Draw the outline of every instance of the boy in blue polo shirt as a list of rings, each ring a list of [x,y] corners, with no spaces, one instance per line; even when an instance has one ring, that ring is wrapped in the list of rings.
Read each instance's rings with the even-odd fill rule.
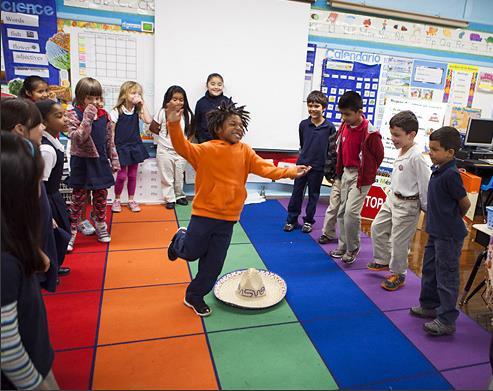
[[[424,324],[424,330],[433,336],[449,335],[455,332],[455,322],[459,314],[456,306],[459,290],[459,260],[464,239],[467,233],[463,218],[471,205],[463,185],[454,157],[461,144],[459,131],[452,127],[443,127],[430,134],[430,157],[434,165],[428,188],[428,204],[426,220],[426,230],[429,235],[423,259],[420,301],[420,306],[411,308],[410,313],[415,316],[423,318],[433,318],[433,320]]]
[[[305,191],[305,186],[308,185],[308,193],[309,197],[303,224],[302,232],[307,233],[311,232],[317,203],[319,198],[321,186],[324,174],[324,167],[328,152],[329,142],[329,136],[335,132],[335,127],[331,122],[325,119],[323,115],[328,102],[326,95],[319,91],[312,91],[307,98],[307,104],[310,117],[302,121],[299,126],[300,148],[299,157],[296,164],[301,165],[311,166],[311,170],[303,177],[295,179],[291,198],[288,207],[288,215],[287,220],[284,226],[284,231],[289,232],[293,231],[298,225],[298,217],[301,212],[302,203]]]

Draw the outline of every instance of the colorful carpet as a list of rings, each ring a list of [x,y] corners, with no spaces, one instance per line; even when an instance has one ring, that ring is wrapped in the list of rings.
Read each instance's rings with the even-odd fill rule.
[[[422,330],[422,321],[408,316],[408,306],[416,304],[419,291],[419,278],[409,272],[405,289],[389,293],[379,287],[380,276],[365,270],[366,263],[371,257],[371,241],[363,236],[360,259],[348,269],[327,256],[330,246],[321,246],[313,239],[318,237],[326,205],[320,204],[316,213],[318,221],[311,235],[283,232],[282,227],[286,214],[284,200],[246,206],[240,221],[235,228],[223,273],[246,267],[266,268],[280,274],[288,283],[287,299],[271,309],[255,312],[231,308],[219,302],[210,294],[206,299],[213,311],[212,317],[200,319],[182,303],[186,286],[197,270],[197,263],[171,262],[167,261],[166,248],[178,225],[186,226],[190,218],[190,207],[177,207],[176,211],[170,211],[161,206],[143,206],[142,213],[134,214],[127,210],[112,216],[111,226],[112,242],[108,245],[99,244],[94,237],[78,238],[75,251],[66,259],[73,272],[63,279],[57,293],[45,295],[53,347],[56,351],[54,372],[62,389],[336,389],[483,389],[487,384],[490,373],[488,358],[489,334],[461,313],[454,337],[436,338],[427,337]]]

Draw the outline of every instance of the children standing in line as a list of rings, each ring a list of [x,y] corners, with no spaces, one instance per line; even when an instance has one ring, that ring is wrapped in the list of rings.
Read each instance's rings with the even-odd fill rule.
[[[189,105],[186,93],[182,87],[178,86],[170,86],[164,96],[162,107],[159,112],[155,115],[149,129],[158,136],[158,142],[156,158],[162,181],[165,204],[167,209],[174,209],[175,203],[179,205],[187,205],[188,203],[186,196],[183,190],[184,175],[186,160],[177,153],[173,147],[167,125],[167,121],[165,109],[168,103],[171,102],[181,108],[183,108],[183,115],[180,121],[180,125],[188,140],[194,135],[194,116]]]
[[[341,97],[338,103],[338,107],[341,114],[343,122],[340,128],[341,140],[338,146],[336,173],[341,176],[341,203],[338,214],[338,223],[340,231],[338,248],[329,253],[334,258],[342,258],[342,261],[348,265],[354,263],[359,252],[360,239],[359,235],[361,218],[360,214],[367,194],[376,177],[376,173],[384,157],[384,150],[380,133],[371,125],[362,112],[363,104],[361,96],[353,91],[347,91]]]
[[[411,241],[415,232],[421,210],[426,212],[428,184],[431,172],[418,145],[413,141],[419,128],[417,119],[414,113],[410,111],[402,111],[391,118],[389,124],[392,141],[395,147],[400,150],[399,155],[394,162],[391,180],[391,190],[371,226],[374,260],[367,265],[368,269],[375,271],[390,270],[391,274],[381,284],[382,288],[392,292],[404,285],[408,264],[408,252]]]
[[[111,122],[107,112],[98,106],[102,96],[102,87],[98,81],[88,76],[78,81],[75,90],[74,109],[66,113],[69,120],[69,133],[71,140],[71,158],[70,162],[71,172],[67,182],[73,189],[71,206],[70,204],[71,237],[69,245],[69,252],[73,249],[77,233],[77,225],[81,216],[81,212],[86,200],[88,189],[92,192],[93,209],[91,214],[95,223],[96,234],[100,242],[106,243],[111,240],[106,223],[106,209],[107,189],[115,184],[112,171],[117,171],[120,167],[113,139]]]
[[[48,84],[45,80],[38,76],[29,76],[23,81],[23,85],[19,93],[19,97],[29,99],[34,102],[36,102],[40,100],[44,100],[49,98],[48,88]]]
[[[244,110],[244,106],[236,107],[234,103],[222,103],[220,107],[210,112],[207,116],[210,134],[215,138],[209,142],[201,144],[191,144],[184,136],[180,125],[183,109],[181,105],[169,102],[166,109],[166,117],[168,121],[168,128],[174,148],[182,156],[187,159],[197,172],[195,184],[196,192],[192,208],[192,214],[188,229],[180,228],[174,236],[168,248],[168,256],[171,261],[179,257],[189,261],[199,259],[199,272],[187,288],[184,304],[191,308],[200,316],[208,316],[212,312],[204,300],[204,296],[211,291],[221,271],[231,239],[234,224],[238,221],[246,196],[245,185],[249,172],[275,180],[286,177],[295,178],[306,174],[311,168],[303,165],[289,168],[278,168],[258,156],[250,146],[240,142],[245,133],[250,114]]]
[[[454,128],[450,127],[443,127],[430,134],[429,153],[434,166],[429,183],[426,222],[426,231],[430,237],[424,251],[420,298],[420,306],[410,308],[410,314],[422,318],[432,318],[433,320],[423,325],[425,331],[433,336],[450,335],[456,331],[455,322],[460,312],[456,308],[460,280],[459,263],[463,242],[467,232],[463,219],[471,205],[456,166],[455,156],[461,145],[460,133]]]
[[[65,115],[65,111],[60,104],[51,100],[45,100],[36,102],[36,104],[42,115],[45,128],[41,142],[40,150],[44,161],[44,168],[42,178],[44,182],[54,221],[55,221],[55,237],[57,249],[59,266],[58,275],[66,275],[70,273],[70,268],[62,266],[65,256],[71,232],[67,207],[65,202],[59,190],[63,173],[64,157],[64,147],[58,139],[59,133],[67,131],[68,127],[68,121]]]
[[[2,98],[1,103],[1,128],[2,132],[12,132],[25,139],[34,155],[38,156],[44,128],[42,121],[42,117],[37,107],[31,100],[15,98]],[[49,260],[50,267],[45,273],[39,274],[38,278],[40,283],[40,286],[50,292],[55,292],[58,279],[57,275],[58,269],[58,257],[53,226],[53,219],[49,202],[45,187],[38,184],[38,192],[41,211],[41,233],[42,237],[41,248],[45,258]]]
[[[301,211],[305,190],[305,186],[308,186],[308,191],[309,199],[306,208],[306,214],[303,218],[304,222],[301,232],[308,233],[312,232],[312,226],[315,222],[314,217],[319,196],[324,173],[324,168],[328,153],[329,140],[329,136],[335,133],[334,125],[323,116],[326,107],[328,102],[326,95],[319,91],[312,91],[307,98],[307,105],[309,114],[309,118],[302,121],[299,126],[300,150],[297,164],[311,166],[312,168],[308,174],[299,178],[295,179],[292,193],[288,208],[288,213],[287,220],[284,226],[284,231],[289,232],[293,231],[298,225],[298,217]]]
[[[207,90],[204,96],[197,101],[195,109],[196,123],[196,137],[198,142],[201,143],[211,140],[214,138],[209,131],[206,116],[208,112],[219,107],[222,102],[230,101],[230,98],[223,95],[224,83],[223,77],[217,73],[212,73],[207,78],[206,84]]]
[[[322,233],[318,241],[321,244],[327,244],[333,242],[337,242],[337,236],[335,228],[337,220],[337,217],[341,200],[340,196],[341,190],[341,176],[336,174],[337,150],[337,146],[340,140],[340,130],[329,137],[329,151],[324,170],[324,176],[328,181],[332,182],[332,186],[329,201],[329,205],[326,211],[323,224]]]
[[[115,144],[121,168],[117,175],[115,186],[115,199],[112,206],[112,212],[121,212],[121,204],[120,197],[126,180],[128,179],[127,187],[128,191],[128,207],[133,212],[140,212],[140,208],[138,204],[134,199],[136,188],[138,164],[149,158],[149,156],[140,136],[140,127],[139,121],[142,120],[149,125],[152,119],[144,102],[142,87],[137,82],[131,81],[127,81],[122,84],[116,106],[110,113],[110,118],[114,125],[114,136]]]
[[[52,390],[59,389],[52,371],[54,352],[50,341],[46,311],[36,274],[47,270],[46,256],[40,251],[42,218],[39,200],[39,186],[42,170],[42,163],[39,156],[28,142],[14,134],[2,131],[1,138],[2,151],[1,156],[1,184],[2,188],[1,207],[1,219],[2,223],[1,238],[1,389],[23,389]]]

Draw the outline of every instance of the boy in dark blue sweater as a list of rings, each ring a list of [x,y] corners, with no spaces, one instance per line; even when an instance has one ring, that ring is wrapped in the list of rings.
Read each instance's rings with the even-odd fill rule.
[[[324,166],[327,158],[329,145],[329,136],[335,133],[335,127],[331,122],[325,119],[323,115],[328,102],[327,98],[321,91],[312,91],[307,98],[307,104],[310,117],[302,121],[299,126],[300,148],[299,157],[296,164],[301,165],[311,166],[311,170],[304,177],[295,179],[291,198],[288,207],[288,215],[286,223],[283,231],[290,232],[298,226],[298,217],[301,212],[302,203],[305,191],[305,186],[308,186],[308,191],[309,197],[303,224],[302,232],[307,233],[311,232],[314,221],[314,216],[324,174]]]
[[[463,242],[467,232],[463,219],[471,204],[463,185],[454,157],[461,145],[460,134],[454,127],[443,127],[430,134],[430,157],[434,165],[428,188],[428,194],[426,222],[426,231],[429,236],[425,249],[423,260],[420,300],[420,306],[410,308],[411,314],[418,317],[434,319],[423,325],[425,332],[435,336],[449,335],[455,333],[455,322],[460,312],[456,308],[460,282],[459,263]]]

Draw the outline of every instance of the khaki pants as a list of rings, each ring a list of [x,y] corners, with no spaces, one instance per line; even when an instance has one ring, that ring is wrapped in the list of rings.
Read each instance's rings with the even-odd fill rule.
[[[161,179],[163,186],[164,201],[167,203],[172,202],[176,202],[177,199],[183,198],[187,195],[183,192],[184,174],[186,160],[184,159],[173,150],[168,150],[158,147],[156,155],[157,164],[161,175]]]
[[[371,186],[362,186],[359,190],[357,187],[358,169],[345,167],[341,181],[341,203],[339,209],[337,221],[339,225],[340,232],[339,239],[339,249],[351,252],[359,249],[360,241],[360,229],[361,219],[360,214],[364,204],[365,198]]]
[[[411,241],[415,233],[420,213],[420,204],[419,200],[402,200],[396,197],[393,192],[390,192],[371,226],[371,233],[373,246],[374,260],[377,264],[389,265],[390,271],[394,274],[404,275],[408,267],[408,252]]]
[[[330,195],[329,201],[329,205],[326,211],[323,225],[322,234],[326,236],[330,239],[336,239],[337,237],[335,229],[339,207],[341,202],[341,179],[335,179],[333,183],[332,188]]]

